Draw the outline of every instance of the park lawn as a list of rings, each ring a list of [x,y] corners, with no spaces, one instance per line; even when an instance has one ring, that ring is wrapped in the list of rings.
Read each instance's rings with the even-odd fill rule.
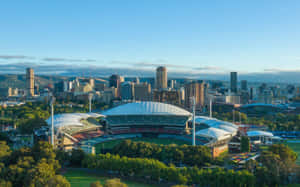
[[[96,181],[100,181],[101,184],[104,184],[105,180],[110,179],[112,178],[108,177],[105,177],[95,173],[89,173],[82,171],[78,169],[67,169],[67,171],[63,174],[70,183],[71,185],[71,187],[89,187],[91,183]],[[129,187],[156,187],[153,185],[145,184],[132,181],[120,180],[123,182],[127,184],[128,186]]]
[[[287,145],[294,151],[298,154],[298,157],[296,163],[298,165],[300,165],[300,143],[298,142],[286,142]]]
[[[145,142],[159,144],[167,145],[172,144],[181,145],[186,144],[190,144],[189,142],[182,140],[175,139],[163,138],[148,138],[143,137],[139,138],[130,138],[130,140],[138,142]],[[95,145],[96,153],[98,154],[102,148],[107,149],[112,149],[112,148],[120,143],[126,139],[116,139],[118,140],[113,140],[105,142],[100,143]]]

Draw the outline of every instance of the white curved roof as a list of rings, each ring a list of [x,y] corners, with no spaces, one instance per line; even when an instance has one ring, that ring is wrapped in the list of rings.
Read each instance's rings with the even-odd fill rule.
[[[85,124],[81,123],[81,119],[85,119],[91,117],[99,117],[104,116],[96,113],[65,113],[63,114],[58,114],[54,115],[54,127],[57,128],[68,126],[85,126],[83,125]],[[51,125],[51,117],[46,120],[46,121],[48,125]]]
[[[133,102],[135,103],[130,103],[118,106],[109,110],[103,112],[103,115],[109,116],[128,115],[171,115],[185,116],[189,116],[193,115],[189,112],[179,107],[169,104],[162,103],[156,102]]]
[[[205,124],[209,126],[210,127],[223,130],[228,132],[231,133],[232,136],[236,135],[236,134],[238,130],[238,126],[232,123],[224,121],[219,120],[215,118],[212,118],[204,116],[196,116],[195,119],[196,124]]]
[[[273,134],[271,132],[263,131],[248,131],[247,134],[249,137],[258,136],[274,137],[273,136]]]
[[[196,132],[196,135],[199,136],[207,137],[212,138],[218,141],[230,138],[231,137],[231,133],[227,131],[220,129],[212,127],[206,129],[204,129]]]

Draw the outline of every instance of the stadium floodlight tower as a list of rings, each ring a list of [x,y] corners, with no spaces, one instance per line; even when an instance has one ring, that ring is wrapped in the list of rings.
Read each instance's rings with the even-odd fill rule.
[[[210,99],[210,118],[212,118],[212,99]]]
[[[54,142],[54,108],[55,98],[53,95],[50,100],[51,114],[51,143],[54,148],[55,143]]]
[[[88,95],[89,103],[89,111],[91,114],[91,109],[92,107],[91,106],[93,97],[93,93],[89,93]]]
[[[193,123],[192,136],[193,136],[192,145],[195,146],[196,145],[195,132],[195,114],[196,104],[195,97],[192,97],[193,107]]]

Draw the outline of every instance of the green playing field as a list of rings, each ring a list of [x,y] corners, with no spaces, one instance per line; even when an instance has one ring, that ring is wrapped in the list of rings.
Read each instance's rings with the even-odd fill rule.
[[[296,162],[299,166],[300,164],[300,140],[288,140],[286,143],[290,148],[298,154],[298,157]]]
[[[71,187],[89,187],[91,183],[96,181],[100,181],[100,183],[104,184],[105,180],[110,179],[109,177],[104,177],[98,174],[92,173],[88,173],[78,169],[68,169],[64,175],[70,183],[71,185]],[[156,187],[153,185],[145,184],[131,181],[121,180],[123,182],[127,184],[128,186],[129,187]]]

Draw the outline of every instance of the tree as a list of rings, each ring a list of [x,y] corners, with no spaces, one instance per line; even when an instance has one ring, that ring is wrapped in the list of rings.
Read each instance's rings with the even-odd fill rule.
[[[250,142],[249,137],[243,136],[241,138],[241,145],[240,143],[241,147],[241,152],[250,152]]]
[[[7,158],[11,153],[10,147],[7,145],[5,141],[0,141],[0,162]]]
[[[0,179],[0,187],[12,187],[12,183],[9,181],[7,181]]]
[[[65,165],[70,161],[70,157],[68,153],[68,152],[65,151],[60,149],[58,149],[55,151],[56,157],[57,161],[58,160],[60,165]]]
[[[70,187],[70,184],[68,180],[64,177],[60,175],[56,175],[54,176],[48,180],[47,184],[45,185],[48,187]]]
[[[120,179],[116,178],[112,179],[110,179],[106,180],[105,185],[104,183],[104,187],[127,187],[127,184],[121,182]]]
[[[34,130],[41,128],[43,126],[47,126],[47,124],[45,120],[41,118],[37,117],[33,117],[33,118],[28,119],[22,122],[21,123],[18,128],[19,128],[20,132],[24,134],[31,134],[35,131]]]
[[[296,153],[291,149],[287,146],[283,144],[273,144],[273,145],[269,147],[269,151],[275,154],[279,155],[280,158],[283,162],[288,163],[294,163],[297,159],[297,153]]]
[[[83,150],[81,149],[73,149],[71,153],[71,157],[70,159],[71,165],[76,166],[81,166],[81,163],[85,156],[85,154]]]
[[[268,151],[263,151],[258,159],[259,162],[262,163],[263,166],[266,167],[266,171],[268,171],[268,177],[270,178],[271,182],[269,182],[269,185],[278,185],[280,182],[280,176],[282,165],[283,164],[280,159],[279,155],[277,155],[273,153]]]
[[[103,185],[99,182],[101,181],[96,181],[92,183],[91,182],[90,187],[103,187]]]
[[[29,171],[29,175],[32,176],[31,183],[31,185],[39,187],[45,186],[49,181],[49,179],[55,176],[55,171],[53,165],[47,163],[46,159],[43,159],[39,161],[39,162],[34,168]]]
[[[55,159],[56,157],[56,155],[53,149],[53,146],[47,142],[45,141],[38,141],[40,142],[36,143],[32,149],[32,153],[34,158],[35,158],[36,162],[38,162],[43,159],[44,161],[45,159],[47,163],[53,166],[54,170],[57,171],[59,170],[61,166],[60,167],[59,161]]]

